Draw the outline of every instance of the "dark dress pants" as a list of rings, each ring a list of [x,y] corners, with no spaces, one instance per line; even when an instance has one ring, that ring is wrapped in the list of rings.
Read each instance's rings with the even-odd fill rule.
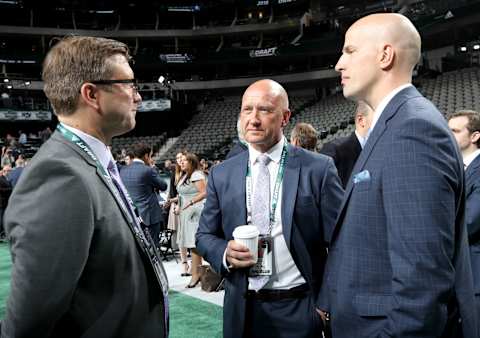
[[[248,297],[247,300],[247,306],[244,338],[317,338],[322,337],[322,322],[320,317],[315,308],[315,303],[310,292],[304,297],[269,301]]]

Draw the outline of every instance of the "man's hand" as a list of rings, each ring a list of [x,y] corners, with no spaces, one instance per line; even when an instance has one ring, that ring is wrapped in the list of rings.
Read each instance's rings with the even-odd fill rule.
[[[228,264],[229,269],[236,268],[234,269],[241,268],[245,268],[253,266],[255,263],[252,255],[247,247],[234,241],[233,239],[228,242],[226,253],[226,260]]]
[[[322,320],[324,326],[325,326],[328,319],[328,315],[327,312],[320,310],[317,308],[316,310],[317,312],[320,316]]]

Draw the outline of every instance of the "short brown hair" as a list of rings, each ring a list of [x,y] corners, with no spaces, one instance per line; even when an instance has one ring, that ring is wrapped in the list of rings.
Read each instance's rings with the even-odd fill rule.
[[[56,115],[72,115],[76,109],[81,87],[86,82],[98,80],[109,79],[113,74],[113,70],[109,62],[107,62],[109,57],[118,54],[124,55],[127,60],[130,60],[129,51],[127,45],[121,42],[115,40],[97,37],[75,36],[70,36],[62,39],[51,48],[46,57],[43,63],[43,67],[42,78],[44,82],[44,91],[52,105]]]
[[[467,128],[471,134],[475,132],[480,132],[480,113],[474,110],[460,110],[448,116],[448,120],[458,117],[467,117],[468,121]],[[476,147],[480,148],[480,138],[476,143]]]
[[[314,152],[317,144],[317,140],[318,133],[314,127],[311,124],[299,122],[301,123],[297,123],[291,132],[291,141],[293,138],[297,139],[300,147]]]
[[[140,143],[136,143],[132,146],[131,150],[135,158],[141,159],[143,157],[148,154],[149,156],[152,151],[152,148],[148,145],[146,143],[138,142]]]

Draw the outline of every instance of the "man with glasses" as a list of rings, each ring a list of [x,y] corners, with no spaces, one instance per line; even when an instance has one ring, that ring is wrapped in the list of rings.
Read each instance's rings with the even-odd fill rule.
[[[56,131],[42,147],[26,169],[11,198],[5,217],[5,229],[10,240],[13,261],[11,288],[0,337],[168,337],[167,280],[157,252],[148,233],[142,231],[141,220],[120,178],[113,158],[108,148],[112,137],[126,133],[134,128],[137,107],[141,100],[129,61],[129,53],[126,45],[115,40],[87,37],[68,37],[58,42],[49,52],[43,64],[44,91],[49,99],[60,122]]]

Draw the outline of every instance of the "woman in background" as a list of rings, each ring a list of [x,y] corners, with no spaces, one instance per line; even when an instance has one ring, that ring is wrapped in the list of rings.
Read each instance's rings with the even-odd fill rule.
[[[202,264],[202,258],[196,253],[195,246],[195,236],[199,223],[200,215],[203,209],[206,193],[206,181],[204,173],[200,168],[198,159],[195,154],[187,152],[182,156],[181,169],[184,173],[178,182],[177,187],[179,202],[180,222],[177,235],[177,242],[180,249],[181,257],[183,265],[186,265],[187,259],[186,253],[187,249],[191,249],[192,256],[191,273],[192,276],[187,288],[192,288],[196,286],[200,279],[198,267]]]
[[[167,229],[174,231],[174,235],[171,237],[173,242],[177,236],[178,229],[180,221],[180,218],[178,214],[178,193],[176,189],[177,185],[184,173],[181,169],[183,154],[187,152],[183,151],[176,154],[175,164],[175,168],[172,176],[171,176],[169,196],[166,203],[165,202],[164,208],[170,208],[169,211]],[[180,276],[190,276],[189,270],[188,263],[184,257],[186,257],[186,252],[182,252],[180,249],[180,253],[182,258],[183,271]]]

